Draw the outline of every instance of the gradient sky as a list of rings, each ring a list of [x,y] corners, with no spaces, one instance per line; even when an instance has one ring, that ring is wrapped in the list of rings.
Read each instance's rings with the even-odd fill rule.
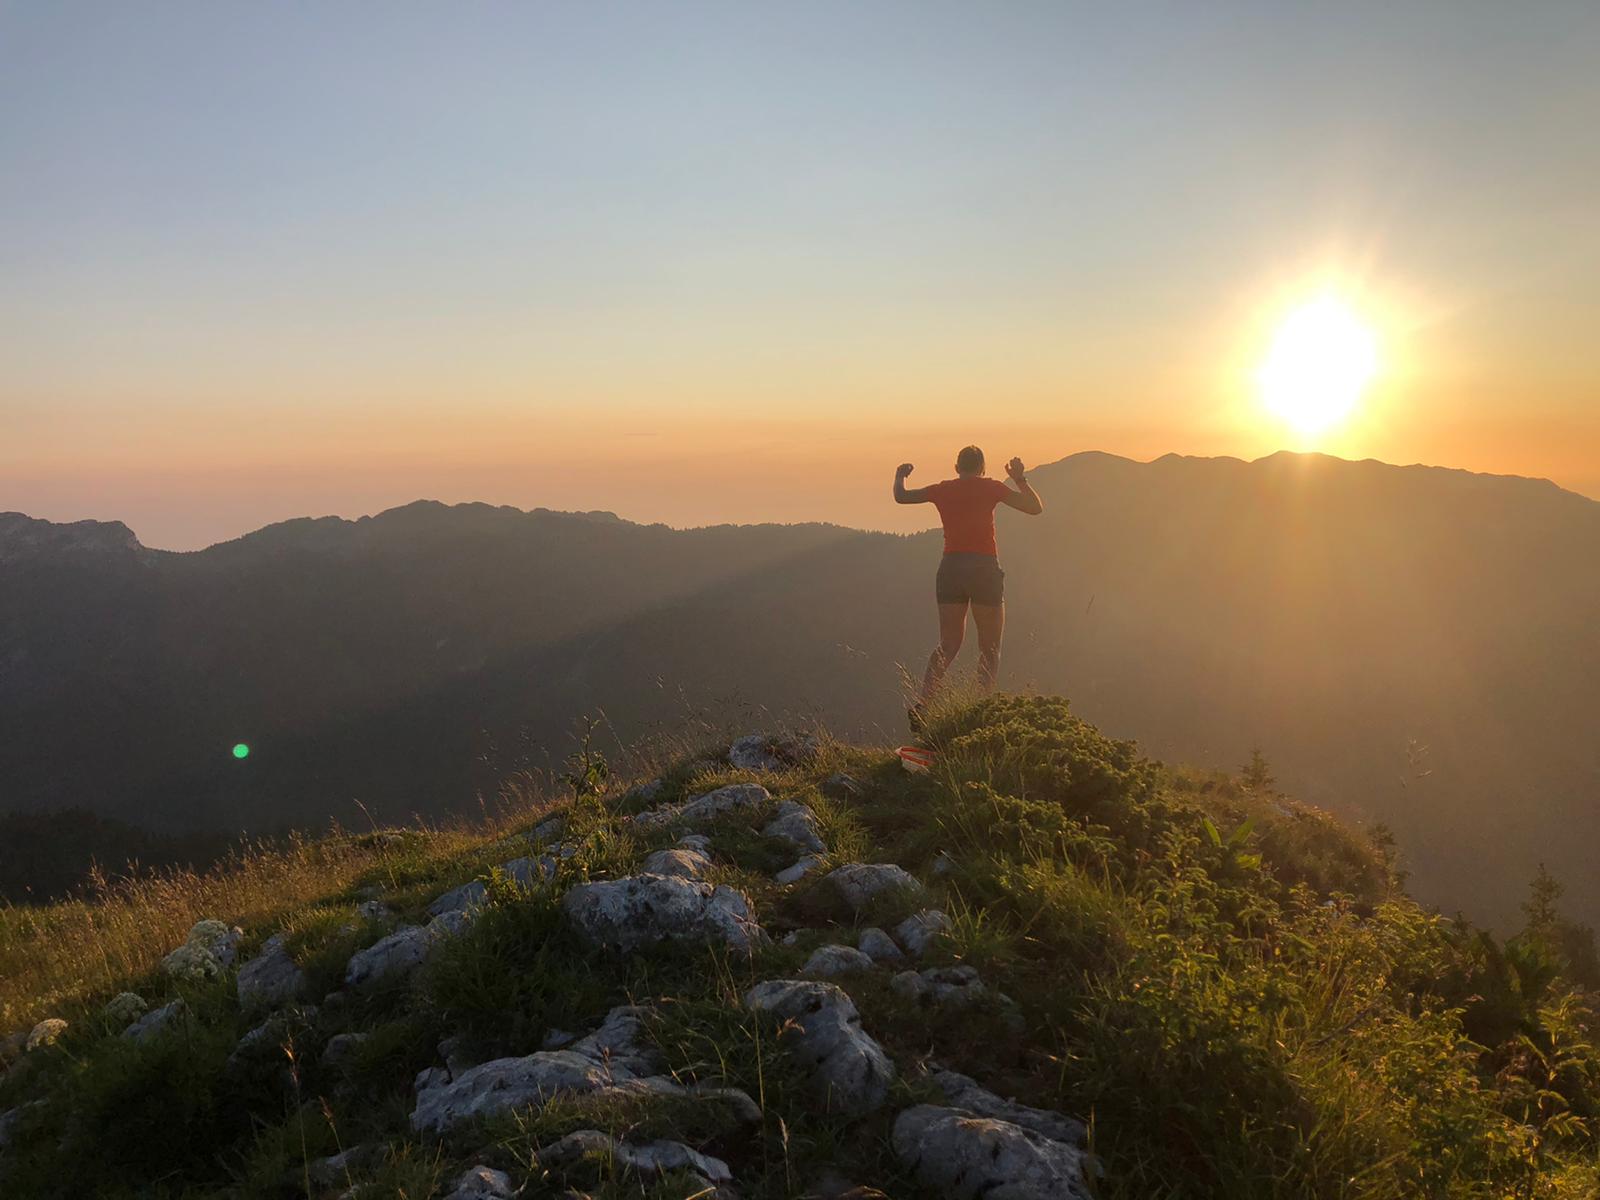
[[[1537,475],[1600,497],[1600,4],[1566,4],[570,3],[0,3],[0,506],[54,519],[124,519],[151,546],[194,548],[291,515],[367,513],[419,497],[589,509],[670,522],[824,519],[888,529],[926,525],[927,513],[887,503],[893,464],[917,461],[916,484],[942,477],[961,443],[1041,462],[1093,447],[1147,459],[1166,452],[1252,456],[1307,444],[1262,412],[1250,378],[1278,315],[1329,281],[1377,327],[1382,368],[1356,419],[1313,445],[1343,455]]]

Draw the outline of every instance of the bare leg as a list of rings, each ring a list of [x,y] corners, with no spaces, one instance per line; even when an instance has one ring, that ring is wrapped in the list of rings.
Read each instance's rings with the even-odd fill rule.
[[[965,601],[958,603],[939,603],[940,643],[930,657],[919,697],[919,702],[926,702],[936,691],[951,663],[959,652],[963,642],[968,609],[968,605]]]
[[[1005,617],[1004,602],[993,606],[972,604],[972,613],[977,632],[979,647],[979,679],[982,690],[986,692],[993,691],[996,685]]]

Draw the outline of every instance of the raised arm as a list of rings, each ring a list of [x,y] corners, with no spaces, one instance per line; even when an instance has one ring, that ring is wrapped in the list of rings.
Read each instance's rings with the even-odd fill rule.
[[[903,463],[896,469],[893,491],[895,501],[900,504],[911,504],[927,502],[926,489],[909,489],[904,486],[905,479],[913,470],[913,464]]]
[[[1001,501],[1014,509],[1030,515],[1039,515],[1043,510],[1042,500],[1027,481],[1023,464],[1019,457],[1015,457],[1007,463],[1006,470],[1016,487],[1016,491],[1008,490]]]

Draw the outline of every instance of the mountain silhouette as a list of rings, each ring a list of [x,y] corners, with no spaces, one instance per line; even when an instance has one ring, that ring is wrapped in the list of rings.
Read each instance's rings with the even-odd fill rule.
[[[420,502],[364,519],[296,519],[192,554],[146,550],[120,523],[59,525],[0,515],[0,806],[19,813],[79,809],[169,833],[271,829],[359,818],[356,800],[382,820],[472,807],[509,772],[559,763],[578,715],[602,709],[620,742],[688,719],[729,720],[759,696],[778,718],[825,714],[832,729],[875,736],[904,722],[897,666],[921,662],[935,636],[931,588],[939,535],[896,536],[821,525],[671,528],[588,514]],[[1169,760],[1235,768],[1259,747],[1286,789],[1307,800],[1395,829],[1422,898],[1494,922],[1508,919],[1540,861],[1568,882],[1575,909],[1600,917],[1600,884],[1587,871],[1600,796],[1600,505],[1543,481],[1283,453],[1253,462],[1168,456],[1148,463],[1088,452],[1029,472],[1048,505],[1041,519],[998,518],[1009,589],[1003,686],[1066,693],[1085,717]]]

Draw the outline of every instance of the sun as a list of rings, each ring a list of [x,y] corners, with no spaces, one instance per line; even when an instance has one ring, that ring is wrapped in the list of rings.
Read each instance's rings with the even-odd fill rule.
[[[1354,411],[1377,368],[1377,339],[1373,330],[1348,303],[1332,293],[1319,295],[1289,311],[1278,325],[1269,348],[1255,375],[1264,405],[1302,435],[1323,434],[1347,419]]]

